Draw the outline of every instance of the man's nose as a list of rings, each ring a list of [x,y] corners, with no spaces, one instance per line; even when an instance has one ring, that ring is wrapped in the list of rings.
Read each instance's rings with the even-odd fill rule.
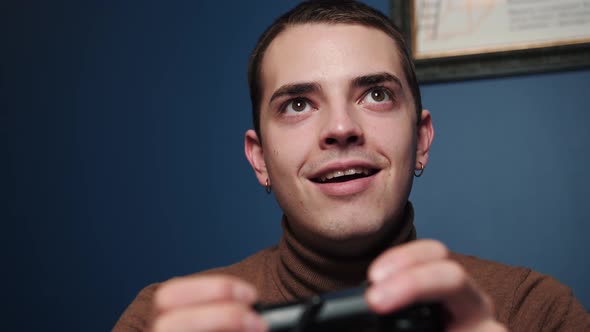
[[[321,148],[326,149],[341,147],[339,148],[355,145],[360,145],[364,143],[364,136],[362,128],[355,113],[359,111],[355,109],[347,109],[341,108],[337,110],[330,110],[326,112],[321,134],[320,141]]]

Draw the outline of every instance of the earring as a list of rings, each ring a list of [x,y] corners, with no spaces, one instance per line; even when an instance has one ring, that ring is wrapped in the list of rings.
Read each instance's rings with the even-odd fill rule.
[[[418,172],[415,171],[417,170],[414,170],[414,175],[415,177],[419,177],[423,174],[424,170],[424,166],[422,162],[418,161],[418,162],[420,165],[418,169]]]
[[[267,178],[266,180],[265,189],[268,195],[269,194],[270,194],[272,190],[272,189],[269,179]]]

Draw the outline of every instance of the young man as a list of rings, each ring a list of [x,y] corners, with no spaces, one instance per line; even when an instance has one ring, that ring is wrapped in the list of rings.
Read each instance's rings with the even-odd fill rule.
[[[371,283],[365,294],[368,304],[376,313],[389,313],[418,301],[441,301],[451,314],[450,331],[556,330],[579,331],[590,329],[589,315],[567,288],[553,279],[523,268],[515,268],[451,253],[441,243],[430,240],[417,240],[413,224],[413,209],[408,200],[414,174],[419,175],[427,164],[433,129],[429,111],[422,110],[419,91],[411,61],[400,34],[385,16],[361,4],[348,1],[312,1],[303,3],[277,20],[262,36],[252,55],[249,68],[249,79],[255,129],[246,132],[245,153],[261,185],[274,192],[283,212],[283,235],[278,246],[269,248],[233,265],[147,287],[128,308],[113,331],[265,331],[265,323],[252,308],[254,302],[272,303],[287,302],[316,294],[361,285],[366,279]]]

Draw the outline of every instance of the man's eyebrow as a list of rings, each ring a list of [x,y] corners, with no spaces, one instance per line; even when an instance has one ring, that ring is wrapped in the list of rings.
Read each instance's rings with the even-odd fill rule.
[[[352,80],[352,85],[358,87],[366,87],[386,82],[394,82],[401,87],[402,86],[401,81],[398,77],[386,72],[378,73],[367,75],[361,76],[356,78]]]
[[[270,102],[279,97],[286,95],[293,96],[305,94],[312,92],[319,91],[321,88],[319,84],[314,82],[304,83],[287,84],[282,86],[275,91],[270,98]]]

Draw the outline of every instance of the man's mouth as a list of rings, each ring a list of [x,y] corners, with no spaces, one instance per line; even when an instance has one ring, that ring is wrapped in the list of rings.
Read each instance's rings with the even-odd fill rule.
[[[320,175],[320,176],[310,179],[314,182],[319,183],[333,183],[344,182],[366,177],[371,176],[377,173],[378,171],[377,169],[373,169],[361,167],[353,167],[340,170],[331,171]]]

